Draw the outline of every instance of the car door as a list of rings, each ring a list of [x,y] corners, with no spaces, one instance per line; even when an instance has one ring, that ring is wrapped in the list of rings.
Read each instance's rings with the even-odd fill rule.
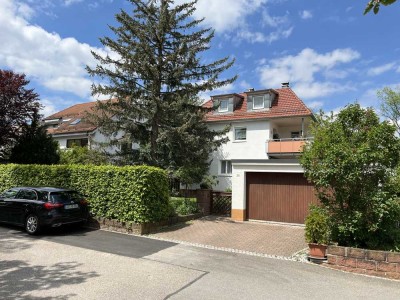
[[[11,216],[10,218],[11,211],[12,199],[14,199],[17,195],[20,189],[16,188],[14,188],[6,191],[0,196],[0,221],[5,222],[10,222]]]
[[[25,210],[26,212],[27,207],[31,204],[31,200],[37,200],[37,192],[31,189],[21,189],[15,198],[8,200],[10,201],[9,208],[10,213],[9,214],[10,219],[9,222],[17,224],[24,224]]]

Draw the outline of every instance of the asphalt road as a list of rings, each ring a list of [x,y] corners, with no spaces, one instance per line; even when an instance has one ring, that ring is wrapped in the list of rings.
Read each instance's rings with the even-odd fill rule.
[[[30,237],[18,228],[0,225],[0,299],[400,299],[400,282],[345,273],[310,264],[264,258],[192,247],[140,237],[102,231],[78,230],[71,229],[51,231],[39,237]]]

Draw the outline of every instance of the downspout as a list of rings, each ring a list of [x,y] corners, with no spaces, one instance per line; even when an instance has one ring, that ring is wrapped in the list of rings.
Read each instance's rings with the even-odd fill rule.
[[[301,137],[304,138],[304,116],[301,120]]]

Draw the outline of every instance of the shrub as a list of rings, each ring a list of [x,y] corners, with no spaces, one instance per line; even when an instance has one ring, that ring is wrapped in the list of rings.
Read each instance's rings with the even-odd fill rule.
[[[400,160],[400,140],[395,135],[395,127],[386,122],[381,122],[376,113],[370,108],[364,109],[358,104],[350,104],[336,115],[327,116],[322,114],[312,126],[311,133],[314,138],[313,142],[305,145],[301,159],[301,163],[305,171],[305,175],[314,185],[319,200],[322,206],[328,210],[332,223],[332,239],[340,245],[374,249],[395,249],[398,242],[395,227],[399,217],[400,209],[399,201],[397,197],[398,189],[392,186],[391,181]]]
[[[326,244],[330,243],[330,235],[329,216],[326,210],[322,208],[315,205],[310,205],[310,212],[305,220],[305,235],[307,243]]]
[[[170,203],[174,210],[176,214],[181,215],[187,215],[196,213],[200,212],[198,207],[196,198],[187,198],[175,197],[171,197],[170,202]]]
[[[33,165],[11,165],[0,165],[0,190],[4,190],[14,186],[50,186],[72,188],[87,196],[92,214],[99,217],[114,219],[122,222],[135,223],[156,222],[167,218],[169,211],[168,199],[169,195],[168,180],[166,172],[158,168],[146,166],[128,166],[124,167],[108,166],[59,165],[55,166]]]

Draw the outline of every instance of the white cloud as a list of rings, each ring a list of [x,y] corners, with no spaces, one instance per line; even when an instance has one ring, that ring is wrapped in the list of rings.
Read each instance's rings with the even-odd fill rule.
[[[98,49],[84,43],[81,43],[74,38],[62,38],[56,33],[51,33],[38,26],[30,24],[27,18],[27,9],[21,10],[21,6],[17,3],[11,0],[2,0],[0,3],[0,28],[2,28],[0,36],[0,65],[12,69],[16,71],[25,73],[28,77],[46,87],[53,90],[70,92],[82,97],[89,97],[91,82],[84,67],[87,65],[95,66],[96,62],[89,51],[93,50],[102,53],[106,52],[102,49]]]
[[[250,15],[259,10],[263,5],[267,3],[267,0],[229,0],[229,2],[217,0],[198,0],[194,14],[194,17],[198,19],[205,17],[204,24],[213,28],[217,31],[220,32],[228,31],[239,28],[243,23],[245,18]],[[178,0],[174,3],[181,4],[188,1],[185,0]]]
[[[370,76],[376,76],[391,70],[395,68],[396,64],[394,63],[389,63],[376,67],[371,68],[367,71],[367,75]]]
[[[359,58],[360,54],[356,51],[349,48],[343,49],[337,49],[333,51],[321,54],[310,48],[306,48],[296,55],[288,55],[283,57],[270,60],[258,68],[261,84],[273,87],[279,87],[280,83],[289,81],[300,96],[306,98],[312,98],[325,96],[335,92],[353,89],[350,85],[345,85],[337,83],[331,80],[327,80],[324,76],[325,73],[338,67],[338,65],[348,63]]]
[[[302,10],[304,11],[300,11],[299,14],[301,18],[302,19],[306,20],[307,19],[311,19],[313,16],[312,12],[308,10]]]
[[[307,107],[308,107],[313,110],[317,110],[322,108],[324,103],[321,101],[311,101],[313,102],[309,102],[307,103]]]
[[[286,29],[279,28],[275,31],[271,32],[268,34],[266,34],[262,32],[255,32],[245,29],[238,31],[237,36],[240,40],[241,39],[245,40],[251,43],[261,43],[268,42],[269,44],[280,39],[284,39],[288,38],[291,34],[293,30],[293,27]]]
[[[64,3],[65,6],[69,6],[69,5],[82,2],[84,0],[65,0]]]
[[[288,14],[287,12],[286,15],[282,16],[273,16],[269,14],[267,10],[264,10],[262,14],[262,17],[263,25],[275,28],[284,24],[288,24],[289,23]]]

